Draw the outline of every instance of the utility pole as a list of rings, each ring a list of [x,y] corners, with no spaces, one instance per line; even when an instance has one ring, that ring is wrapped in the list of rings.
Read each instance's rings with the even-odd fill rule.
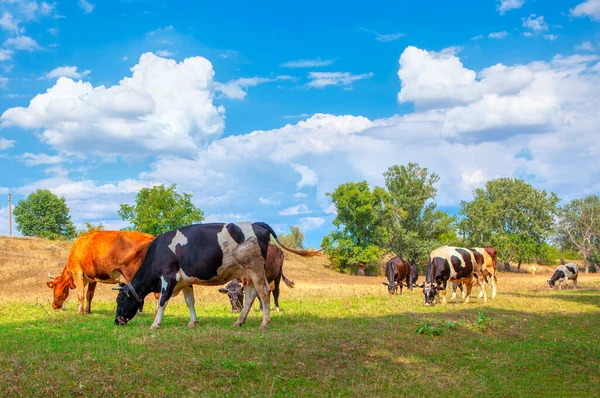
[[[9,229],[9,236],[12,236],[12,198],[10,192],[8,195],[8,205]]]

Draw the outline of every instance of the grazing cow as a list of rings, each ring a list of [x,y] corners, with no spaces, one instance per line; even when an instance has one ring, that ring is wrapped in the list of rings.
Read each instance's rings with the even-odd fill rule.
[[[492,293],[491,297],[493,300],[496,296],[497,288],[497,271],[496,267],[497,257],[497,253],[496,249],[490,246],[470,248],[468,250],[472,252],[475,258],[477,265],[481,270],[481,274],[483,275],[483,280],[482,280],[484,288],[488,281],[490,281],[492,286]],[[456,296],[456,286],[460,287],[464,299],[465,292],[462,285],[462,284],[453,283],[453,289],[452,300],[454,300]],[[484,293],[483,290],[479,292],[478,298],[482,297]]]
[[[285,254],[277,245],[269,244],[266,263],[265,273],[272,292],[276,311],[280,310],[278,301],[280,290],[280,283],[282,278],[288,287],[293,288],[295,283],[284,276],[282,269]],[[242,283],[238,279],[234,279],[223,288],[219,288],[219,292],[227,294],[232,307],[232,312],[241,312],[244,298],[244,289]],[[261,312],[262,310],[262,300],[261,303]]]
[[[265,266],[270,235],[286,250],[305,256],[314,256],[319,252],[287,248],[279,242],[276,234],[268,224],[262,222],[244,223],[212,223],[191,225],[161,234],[148,247],[147,253],[138,271],[128,284],[120,284],[116,311],[115,324],[124,325],[135,316],[145,296],[151,292],[160,292],[160,298],[157,312],[151,330],[160,326],[169,299],[182,291],[190,312],[189,328],[195,326],[197,322],[194,304],[193,284],[212,286],[225,284],[233,279],[240,279],[245,286],[245,303],[235,326],[243,325],[254,300],[258,294],[265,305],[262,319],[261,328],[266,328],[270,322],[269,289],[265,274]]]
[[[388,292],[393,295],[398,293],[398,286],[400,289],[400,294],[402,293],[403,285],[403,281],[406,281],[407,288],[413,289],[418,277],[418,272],[416,266],[410,264],[402,258],[398,257],[394,257],[386,263],[386,269],[385,273],[388,280],[389,281],[381,283],[388,286]]]
[[[562,288],[563,282],[567,288],[568,286],[568,280],[574,280],[574,289],[578,288],[577,287],[578,267],[575,263],[569,263],[567,264],[563,264],[558,266],[555,271],[552,277],[547,281],[549,288],[554,288],[557,281],[559,282],[559,290],[563,289]]]
[[[78,314],[91,313],[91,302],[94,295],[97,282],[112,284],[125,281],[129,282],[141,264],[149,243],[154,239],[154,235],[132,231],[94,231],[79,237],[73,244],[66,264],[61,274],[46,284],[54,291],[54,300],[52,305],[54,309],[61,309],[68,296],[70,289],[77,289],[79,305]],[[84,310],[84,298],[86,285],[88,285],[86,298],[87,304]]]
[[[481,270],[476,261],[473,253],[469,250],[462,248],[443,246],[432,251],[429,258],[426,274],[426,280],[422,285],[425,298],[425,305],[432,305],[435,298],[438,297],[438,291],[441,291],[442,296],[442,305],[446,304],[445,292],[448,281],[459,283],[463,283],[466,287],[466,297],[464,302],[468,303],[471,289],[474,277],[478,281],[484,294],[484,302],[487,302],[487,296],[483,287]]]

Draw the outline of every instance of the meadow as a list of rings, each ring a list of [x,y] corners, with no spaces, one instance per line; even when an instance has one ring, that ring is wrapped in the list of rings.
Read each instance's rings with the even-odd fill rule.
[[[145,311],[124,327],[114,326],[115,294],[110,285],[98,285],[91,315],[76,315],[76,297],[73,291],[62,310],[51,309],[51,290],[45,286],[48,273],[59,273],[67,257],[69,244],[32,239],[0,239],[0,367],[0,396],[294,396],[490,396],[495,397],[596,396],[600,378],[600,351],[598,347],[600,324],[600,276],[580,274],[579,290],[550,290],[545,283],[552,269],[541,266],[537,275],[500,272],[498,297],[484,305],[476,296],[479,290],[475,287],[471,302],[465,306],[460,299],[445,306],[424,307],[422,292],[417,289],[395,296],[389,295],[381,277],[361,277],[339,274],[327,269],[327,257],[304,259],[287,252],[283,272],[297,284],[293,290],[282,284],[280,300],[282,312],[273,312],[269,330],[261,331],[257,304],[242,329],[232,326],[238,315],[232,313],[228,299],[213,287],[194,287],[199,323],[196,328],[188,329],[189,312],[181,294],[170,301],[160,330],[150,331],[154,298],[147,297]]]

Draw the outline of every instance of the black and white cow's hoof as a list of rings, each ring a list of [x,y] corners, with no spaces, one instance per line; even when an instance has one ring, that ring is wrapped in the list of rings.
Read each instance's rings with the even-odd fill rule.
[[[238,322],[237,321],[232,325],[238,327],[240,327],[241,328],[243,324],[244,323]]]
[[[198,323],[197,319],[196,321],[190,322],[188,323],[188,327],[190,328],[194,328]]]

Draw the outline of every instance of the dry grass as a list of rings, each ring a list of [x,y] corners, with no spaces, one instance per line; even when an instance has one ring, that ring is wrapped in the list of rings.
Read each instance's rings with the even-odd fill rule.
[[[476,297],[476,287],[470,304],[451,303],[446,307],[424,307],[420,290],[390,297],[380,277],[361,277],[338,274],[326,268],[326,257],[307,259],[287,253],[283,272],[297,283],[294,290],[282,285],[280,302],[283,312],[273,314],[271,328],[266,332],[259,331],[260,313],[253,311],[243,329],[231,327],[237,316],[231,313],[227,298],[212,287],[195,287],[199,325],[191,330],[186,327],[189,315],[181,295],[171,300],[161,330],[150,332],[151,313],[140,314],[125,328],[113,326],[115,294],[110,285],[99,285],[93,315],[76,315],[76,301],[72,295],[63,310],[55,311],[50,307],[51,291],[44,285],[48,272],[59,273],[68,255],[69,243],[0,238],[0,276],[4,282],[0,291],[0,367],[0,396],[257,396],[423,396],[427,395],[542,396],[594,396],[600,379],[600,352],[596,344],[600,322],[600,275],[580,275],[579,290],[550,290],[545,283],[554,268],[541,266],[533,277],[524,265],[522,274],[500,273],[498,298],[484,306]],[[418,323],[429,323],[444,330],[440,337],[415,334]]]

